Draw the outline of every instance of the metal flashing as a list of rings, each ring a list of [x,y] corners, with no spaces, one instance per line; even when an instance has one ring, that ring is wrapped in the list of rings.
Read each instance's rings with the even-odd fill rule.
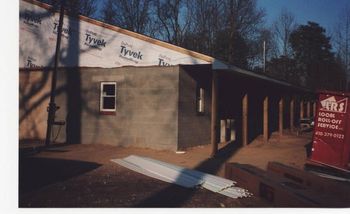
[[[187,188],[191,188],[202,187],[211,191],[233,198],[237,198],[248,197],[252,195],[245,189],[235,186],[236,182],[228,179],[205,173],[195,170],[189,169],[175,165],[150,158],[132,155],[122,159],[112,159],[112,161],[124,167],[147,176],[170,183],[173,183]]]

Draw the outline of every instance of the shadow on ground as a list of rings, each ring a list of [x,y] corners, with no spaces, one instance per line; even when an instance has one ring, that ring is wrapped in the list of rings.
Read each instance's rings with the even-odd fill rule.
[[[180,207],[189,200],[190,200],[197,190],[195,189],[189,189],[179,186],[175,184],[170,184],[169,186],[160,191],[135,205],[135,207]],[[230,143],[224,147],[219,150],[214,158],[209,158],[200,163],[192,169],[211,174],[215,174],[226,161],[233,155],[237,152],[241,145],[237,143]],[[181,179],[181,175],[180,177],[177,179]]]
[[[29,157],[20,157],[19,162],[19,194],[21,194],[37,190],[48,185],[64,181],[70,178],[77,176],[95,169],[102,165],[92,162],[78,161],[58,159],[45,158]]]
[[[68,143],[51,143],[51,144],[47,146],[43,140],[20,140],[19,143],[19,155],[20,159],[26,157],[32,156],[43,151],[50,152],[65,152],[69,150],[61,150],[57,148],[64,147],[65,147],[69,145]]]

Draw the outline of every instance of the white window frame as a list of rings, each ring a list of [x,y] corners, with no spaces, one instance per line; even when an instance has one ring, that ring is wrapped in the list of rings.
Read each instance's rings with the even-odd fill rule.
[[[117,96],[117,84],[116,82],[108,81],[104,81],[100,83],[100,112],[116,112]],[[103,106],[103,101],[104,97],[113,97],[115,98],[114,109],[104,109]],[[104,85],[114,85],[115,89],[115,91],[114,95],[109,95],[103,94],[103,91]]]
[[[205,113],[205,92],[204,88],[200,87],[197,86],[196,97],[197,101],[196,99],[196,108],[197,114],[202,115]]]

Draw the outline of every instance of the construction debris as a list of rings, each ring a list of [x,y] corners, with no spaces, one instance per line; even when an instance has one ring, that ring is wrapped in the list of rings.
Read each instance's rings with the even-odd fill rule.
[[[185,168],[164,162],[156,160],[149,158],[132,155],[122,159],[112,159],[112,161],[120,165],[129,169],[153,178],[167,182],[172,183],[188,188],[193,188],[202,187],[214,192],[233,198],[237,198],[248,197],[253,195],[246,190],[242,188],[235,186],[236,182],[231,180],[212,175],[198,171]]]
[[[348,207],[350,200],[348,196],[347,188],[340,183],[337,184],[323,178],[317,177],[316,175],[278,163],[270,162],[267,171],[263,170],[251,165],[235,163],[227,163],[225,170],[225,178],[234,179],[250,191],[255,195],[264,199],[270,202],[275,206],[282,207]],[[344,191],[340,190],[342,186],[346,190]],[[336,199],[334,196],[336,194]]]
[[[281,176],[287,178],[291,180],[315,191],[331,193],[336,195],[339,197],[350,200],[349,194],[350,190],[349,179],[337,177],[327,174],[315,174],[318,172],[308,171],[302,170],[276,162],[269,162],[267,169],[268,171]],[[338,181],[344,181],[342,182],[336,182]]]

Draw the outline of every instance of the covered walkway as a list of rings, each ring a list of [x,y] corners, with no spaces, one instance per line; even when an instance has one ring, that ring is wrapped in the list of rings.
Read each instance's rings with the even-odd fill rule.
[[[215,156],[218,149],[218,143],[228,141],[233,141],[236,143],[241,143],[244,147],[261,135],[264,142],[268,144],[272,132],[277,132],[281,138],[287,129],[291,133],[296,133],[301,118],[309,118],[314,116],[316,111],[316,95],[313,91],[281,81],[271,78],[265,75],[244,70],[233,66],[230,66],[224,69],[213,69],[211,81],[211,107],[212,111],[211,118],[211,146],[212,144],[211,156]]]

